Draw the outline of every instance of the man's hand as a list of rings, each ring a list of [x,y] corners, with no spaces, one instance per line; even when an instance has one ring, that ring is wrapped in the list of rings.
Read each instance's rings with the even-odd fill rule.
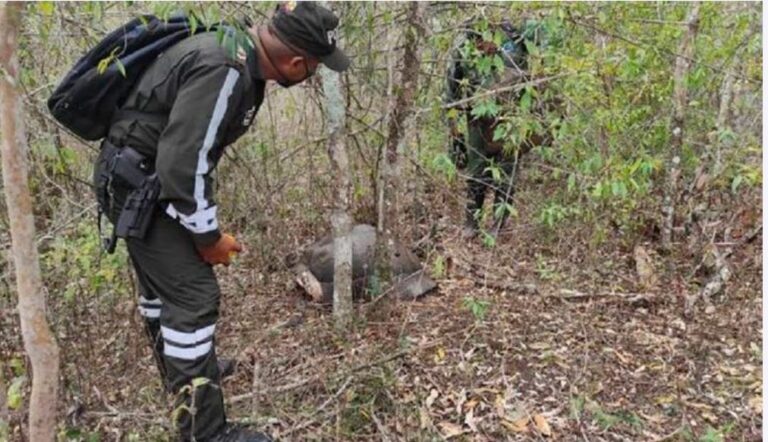
[[[228,234],[222,234],[218,241],[210,246],[199,248],[198,251],[205,262],[211,265],[223,264],[227,267],[231,262],[232,258],[238,253],[242,251],[242,246],[236,241],[234,237]]]

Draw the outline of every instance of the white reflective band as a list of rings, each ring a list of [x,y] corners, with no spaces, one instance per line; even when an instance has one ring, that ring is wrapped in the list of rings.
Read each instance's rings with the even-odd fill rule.
[[[197,344],[213,336],[215,329],[215,324],[202,328],[190,333],[178,331],[165,326],[161,326],[161,330],[163,338],[182,345]]]
[[[164,349],[164,354],[171,357],[188,360],[194,360],[208,354],[212,347],[212,343],[211,341],[189,348],[178,347],[165,342],[163,347]]]
[[[152,299],[151,300],[146,298],[142,296],[141,295],[139,300],[140,304],[147,304],[153,306],[158,306],[162,305],[162,301],[158,298]]]
[[[173,218],[178,220],[186,229],[194,233],[200,234],[212,231],[218,229],[217,216],[217,207],[215,205],[201,211],[198,211],[190,215],[185,215],[181,213],[174,207],[172,203],[169,203],[166,209],[166,213]]]
[[[219,127],[226,113],[229,99],[233,92],[234,87],[240,75],[236,69],[230,68],[218,96],[205,136],[201,150],[198,153],[198,159],[196,171],[194,193],[195,199],[197,203],[197,212],[201,211],[207,208],[208,204],[205,198],[204,183],[204,175],[208,173],[209,169],[208,160],[208,154],[214,144]]]
[[[154,307],[147,308],[140,306],[139,307],[139,311],[142,317],[155,319],[160,317],[161,312],[159,307],[154,308]]]

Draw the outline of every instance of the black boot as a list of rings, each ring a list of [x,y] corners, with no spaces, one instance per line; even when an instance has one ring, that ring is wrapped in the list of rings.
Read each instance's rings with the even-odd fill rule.
[[[465,219],[464,228],[461,235],[466,239],[474,238],[478,234],[479,228],[479,223],[478,218],[480,215],[485,197],[486,187],[484,183],[471,180],[467,181],[467,202],[465,212]]]
[[[219,358],[217,362],[220,376],[222,380],[231,376],[234,374],[236,366],[236,361],[229,359],[223,358]]]
[[[478,235],[479,229],[479,224],[477,220],[473,214],[468,213],[465,220],[464,227],[462,231],[462,238],[467,239],[471,239]]]
[[[492,235],[496,238],[505,227],[510,214],[509,210],[506,208],[511,204],[514,193],[514,187],[509,187],[506,191],[496,190],[494,196],[494,221]],[[496,216],[498,210],[501,210],[501,216]]]
[[[264,433],[253,431],[246,428],[244,426],[228,423],[221,431],[213,436],[210,440],[210,442],[274,442],[271,437]]]

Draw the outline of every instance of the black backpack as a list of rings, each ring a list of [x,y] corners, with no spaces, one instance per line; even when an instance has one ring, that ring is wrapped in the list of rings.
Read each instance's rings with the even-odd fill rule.
[[[56,120],[77,135],[87,140],[97,140],[106,136],[115,113],[120,107],[143,72],[162,52],[183,39],[195,33],[215,29],[214,25],[209,29],[194,19],[184,15],[174,15],[166,21],[152,15],[145,15],[129,22],[111,32],[95,47],[83,56],[67,74],[52,94],[47,103],[49,109]]]

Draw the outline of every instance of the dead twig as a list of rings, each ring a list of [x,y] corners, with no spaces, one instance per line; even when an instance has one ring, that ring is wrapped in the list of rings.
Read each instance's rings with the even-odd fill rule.
[[[353,376],[349,376],[339,389],[313,412],[308,417],[304,422],[292,427],[279,436],[284,437],[299,431],[317,422],[317,416],[322,413],[329,404],[337,400],[348,387],[354,378]]]
[[[759,225],[742,239],[733,247],[728,249],[722,253],[718,252],[717,247],[714,248],[715,262],[715,268],[713,274],[704,286],[696,293],[686,298],[683,313],[686,318],[691,318],[694,312],[694,308],[700,299],[708,300],[724,290],[732,275],[727,259],[737,250],[747,244],[752,242],[762,231],[762,225]]]
[[[640,302],[649,302],[655,299],[654,295],[646,293],[618,293],[614,292],[594,293],[586,293],[575,290],[567,289],[561,289],[555,294],[546,294],[545,297],[549,297],[567,300],[599,298],[607,298],[615,300],[619,300],[633,304]]]
[[[570,73],[564,73],[538,79],[524,82],[515,85],[502,87],[490,90],[486,92],[478,94],[453,102],[441,105],[442,109],[460,108],[464,105],[474,101],[484,99],[492,96],[509,92],[516,92],[521,91],[528,87],[536,86],[565,77]],[[419,111],[420,112],[430,110],[430,108],[426,108]]]
[[[371,362],[355,366],[339,374],[348,376],[354,373],[398,359],[412,353],[422,350],[429,349],[439,343],[435,341],[430,343],[408,349],[401,350],[385,357],[375,360]],[[317,382],[323,378],[323,374],[316,374],[296,382],[275,387],[265,390],[263,394],[276,394],[288,392]],[[234,404],[251,398],[256,392],[251,392],[232,397],[229,401],[229,404]]]
[[[468,277],[473,280],[476,286],[486,288],[490,288],[502,291],[516,292],[526,294],[536,294],[540,292],[539,288],[535,284],[511,282],[509,274],[495,275],[489,273],[496,268],[492,266],[466,262],[458,257],[453,260],[460,271],[461,276]]]
[[[389,432],[386,428],[378,418],[375,412],[372,409],[371,416],[379,432],[382,441],[386,442],[390,442],[392,440]]]

